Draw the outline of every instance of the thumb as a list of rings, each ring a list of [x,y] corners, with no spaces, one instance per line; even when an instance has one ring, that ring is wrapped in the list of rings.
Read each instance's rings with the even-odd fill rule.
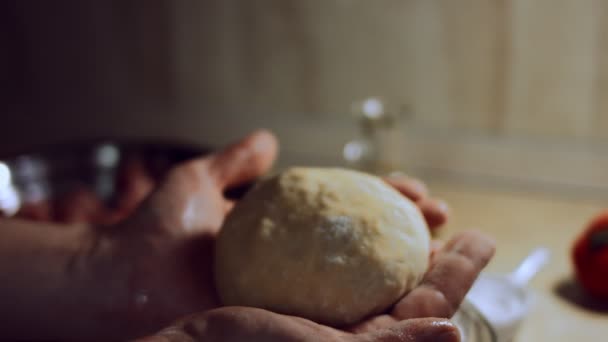
[[[278,151],[278,143],[276,137],[268,131],[264,130],[259,130],[252,133],[238,142],[225,148],[212,156],[210,160],[210,173],[222,188],[226,188],[239,185],[253,180],[268,171],[276,158]]]
[[[418,319],[412,319],[406,320],[396,323],[388,328],[377,330],[361,335],[361,342],[427,342],[456,342],[460,341],[460,334],[458,329],[453,323],[446,319],[428,318],[422,318]]]

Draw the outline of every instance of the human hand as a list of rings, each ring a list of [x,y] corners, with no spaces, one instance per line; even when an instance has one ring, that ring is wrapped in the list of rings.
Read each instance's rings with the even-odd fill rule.
[[[128,199],[120,208],[128,214],[126,219],[112,217],[108,220],[104,207],[91,191],[77,191],[59,201],[61,205],[34,207],[32,217],[44,222],[18,218],[0,218],[0,302],[7,304],[0,311],[0,321],[4,322],[0,339],[103,339],[116,340],[156,331],[181,315],[218,306],[211,275],[213,239],[232,203],[223,196],[223,190],[236,184],[254,179],[268,169],[276,153],[276,141],[269,133],[258,133],[219,154],[185,163],[170,172],[152,194],[146,196],[149,182],[127,189]],[[128,213],[136,202],[139,207],[132,213]]]
[[[348,342],[369,342],[373,341],[384,342],[454,342],[459,341],[459,334],[457,329],[449,320],[432,318],[411,319],[393,324],[389,327],[357,333],[344,331],[321,325],[303,318],[278,314],[263,309],[243,307],[224,307],[189,316],[154,335],[139,339],[140,342],[154,342],[201,341],[209,342],[220,341],[224,342],[257,341],[292,341],[305,342],[309,341]]]
[[[107,241],[113,263],[127,264],[125,274],[119,277],[127,279],[127,304],[119,310],[129,323],[126,329],[133,334],[148,333],[162,327],[181,315],[215,308],[220,305],[214,289],[213,272],[213,246],[215,237],[227,213],[233,207],[233,202],[225,197],[226,190],[255,180],[269,169],[277,154],[277,143],[275,137],[266,132],[256,132],[237,143],[215,154],[183,163],[170,171],[166,177],[149,197],[143,201],[131,217],[117,224],[98,230],[98,240]]]
[[[108,223],[95,226],[79,221],[97,217],[99,205],[86,201],[90,194],[84,193],[66,199],[66,203],[75,200],[86,209],[75,215],[68,204],[63,219],[71,224],[57,224],[15,219],[0,219],[2,235],[0,242],[4,263],[0,263],[4,281],[0,295],[4,302],[13,304],[0,311],[0,317],[7,323],[2,333],[5,338],[26,339],[88,339],[93,338],[122,339],[128,336],[139,336],[159,330],[177,317],[196,312],[221,313],[235,308],[220,308],[213,284],[212,271],[212,249],[215,236],[232,203],[224,197],[224,190],[235,185],[252,181],[268,169],[276,153],[276,141],[269,133],[257,132],[240,143],[217,154],[189,162],[175,168],[152,194],[147,196],[148,183],[136,187],[125,211],[129,213],[132,204],[140,203],[139,209],[126,220],[121,220],[122,213]],[[419,182],[401,178],[396,184],[394,178],[390,182],[403,193],[417,202],[432,229],[445,220],[445,211],[427,195]],[[399,304],[394,310],[356,327],[351,327],[349,331],[362,332],[404,318]],[[453,288],[466,292],[469,285],[453,283]],[[45,209],[40,220],[56,214]],[[409,315],[434,315],[426,310]],[[424,298],[425,294],[413,296],[414,290],[407,298]],[[241,308],[246,313],[255,309]],[[458,302],[447,300],[454,307]]]
[[[494,253],[494,242],[477,232],[468,232],[455,237],[433,255],[430,268],[420,285],[405,296],[394,306],[384,314],[372,317],[357,325],[340,330],[326,326],[298,317],[283,315],[260,309],[243,307],[227,307],[216,309],[186,317],[153,336],[141,340],[147,342],[166,341],[316,341],[389,341],[419,342],[430,341],[459,341],[458,329],[446,319],[454,314],[463,298],[477,276]]]
[[[220,306],[214,287],[213,274],[213,242],[225,216],[234,203],[224,197],[225,189],[253,181],[269,169],[276,155],[277,145],[275,138],[267,132],[256,132],[238,143],[214,155],[188,162],[175,168],[132,217],[110,229],[104,229],[100,239],[111,240],[113,259],[119,263],[128,262],[129,304],[124,310],[130,322],[130,330],[133,334],[148,333],[168,324],[176,317],[217,308]],[[415,304],[397,304],[392,312],[374,318],[350,329],[359,333],[387,326],[405,318],[438,316],[449,318],[491,254],[487,243],[481,243],[486,249],[467,251],[467,256],[460,258],[455,251],[435,253],[432,260],[445,260],[430,269],[422,285],[403,299]],[[387,178],[387,182],[418,204],[432,230],[441,225],[447,219],[447,208],[442,202],[432,199],[421,182],[403,176]],[[473,243],[483,238],[475,233],[453,240],[462,242],[449,244],[445,247]],[[435,272],[441,276],[449,273],[460,281],[436,279]],[[248,312],[248,308],[238,308],[239,312]],[[432,307],[426,304],[429,300],[434,303]]]

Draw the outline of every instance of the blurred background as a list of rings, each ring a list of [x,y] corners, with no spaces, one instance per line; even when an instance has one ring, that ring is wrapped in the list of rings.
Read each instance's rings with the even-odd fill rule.
[[[423,178],[435,194],[450,202],[453,214],[443,237],[465,229],[478,228],[497,238],[498,252],[487,272],[508,273],[535,247],[547,246],[553,255],[548,267],[529,285],[536,302],[519,335],[519,341],[560,341],[593,340],[608,333],[606,310],[584,295],[574,280],[570,251],[576,238],[591,218],[607,206],[608,189],[608,2],[597,0],[308,0],[208,1],[165,0],[63,1],[2,1],[0,5],[0,159],[57,143],[110,138],[116,139],[180,141],[203,147],[219,147],[261,126],[273,130],[281,139],[280,167],[294,164],[356,166],[383,173],[398,170]],[[102,145],[94,153],[93,180],[108,194],[118,159],[116,145]],[[137,161],[124,167],[138,186],[127,186],[126,192],[144,197],[155,183],[142,178],[144,165]],[[152,152],[181,160],[197,153],[190,150],[156,149]],[[10,165],[17,176],[21,171],[18,161]],[[4,166],[5,184],[11,175]],[[32,193],[40,198],[40,186]]]
[[[371,96],[381,96],[391,108],[408,108],[408,118],[404,124],[403,168],[412,173],[523,186],[604,196],[608,193],[608,156],[606,152],[608,121],[608,34],[608,2],[589,0],[471,0],[455,1],[394,0],[372,1],[355,0],[169,1],[14,1],[2,3],[3,47],[1,69],[3,94],[0,152],[20,150],[28,146],[95,136],[166,137],[219,146],[257,127],[269,127],[280,136],[283,148],[282,163],[340,163],[344,144],[360,132],[351,110],[352,102]]]

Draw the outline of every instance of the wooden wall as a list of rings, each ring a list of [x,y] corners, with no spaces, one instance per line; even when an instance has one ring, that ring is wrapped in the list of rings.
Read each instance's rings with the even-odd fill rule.
[[[608,12],[608,3],[596,0],[473,0],[451,1],[434,0],[328,1],[321,0],[303,1],[268,0],[248,2],[228,1],[199,2],[198,7],[183,1],[177,11],[179,53],[185,58],[181,65],[183,86],[193,93],[194,105],[259,109],[263,111],[320,113],[338,116],[346,110],[353,99],[376,94],[386,97],[391,103],[412,105],[419,124],[513,136],[576,138],[604,140],[608,122],[606,103],[608,23],[605,17]]]
[[[415,169],[490,178],[608,189],[608,137],[608,24],[608,2],[597,0],[324,0],[91,1],[17,2],[2,14],[18,27],[12,31],[14,58],[2,63],[20,87],[19,93],[1,104],[4,125],[13,127],[0,138],[0,147],[99,135],[119,135],[177,137],[219,145],[261,125],[277,131],[287,157],[295,163],[339,163],[342,145],[358,133],[349,111],[352,101],[373,95],[383,96],[392,106],[408,105],[415,113],[407,128],[408,143],[402,149]],[[15,61],[22,61],[21,71],[14,72]]]

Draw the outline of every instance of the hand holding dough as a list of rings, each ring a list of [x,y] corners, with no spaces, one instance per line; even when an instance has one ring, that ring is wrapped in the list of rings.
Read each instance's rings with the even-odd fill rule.
[[[341,326],[358,322],[368,316],[384,311],[418,284],[428,267],[430,237],[425,220],[416,205],[377,177],[351,170],[314,168],[291,168],[274,177],[260,183],[239,202],[228,216],[220,232],[216,245],[215,270],[216,286],[223,304],[259,307],[281,313],[296,315],[334,326]]]

